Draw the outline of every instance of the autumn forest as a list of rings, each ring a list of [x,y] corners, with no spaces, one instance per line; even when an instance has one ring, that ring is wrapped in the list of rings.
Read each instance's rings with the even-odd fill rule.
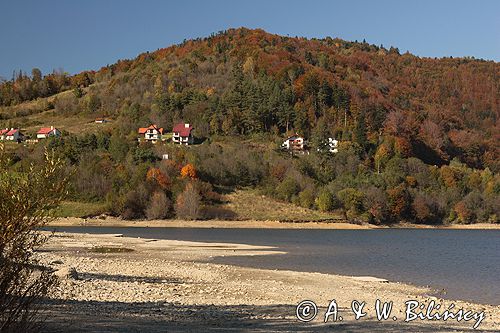
[[[0,128],[24,128],[37,125],[30,117],[49,113],[73,119],[105,117],[111,124],[99,130],[63,131],[63,136],[33,145],[12,145],[1,150],[10,157],[9,169],[26,173],[31,163],[42,163],[44,148],[53,149],[65,162],[66,171],[71,180],[70,201],[102,204],[102,212],[130,219],[159,219],[176,217],[190,219],[235,219],[235,214],[222,206],[224,193],[237,189],[251,189],[271,198],[309,209],[338,214],[355,223],[393,224],[403,221],[427,224],[498,222],[500,214],[500,161],[499,157],[500,63],[471,58],[423,58],[389,47],[346,41],[336,38],[312,39],[274,35],[261,30],[239,28],[188,41],[106,66],[97,71],[88,71],[73,75],[58,71],[45,75],[35,68],[31,73],[15,72],[12,78],[0,82]],[[178,121],[193,124],[197,144],[183,148],[169,143],[156,144],[137,142],[137,128],[157,124],[169,131]],[[307,139],[309,149],[307,154],[291,154],[279,148],[285,137],[296,133]],[[329,137],[339,140],[338,152],[332,153],[324,149]]]

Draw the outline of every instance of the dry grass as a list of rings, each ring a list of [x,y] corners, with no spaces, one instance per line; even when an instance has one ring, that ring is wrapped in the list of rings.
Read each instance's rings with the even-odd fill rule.
[[[286,220],[295,221],[310,221],[332,219],[341,219],[341,216],[333,213],[323,213],[318,211],[300,207],[286,202],[281,202],[265,196],[260,195],[253,190],[247,189],[243,190],[237,190],[224,196],[228,202],[221,207],[234,211],[240,219],[263,220],[277,220],[282,221]]]
[[[69,116],[57,114],[54,109],[23,117],[11,118],[13,123],[21,124],[21,128],[25,134],[29,134],[32,135],[38,131],[40,127],[44,127],[53,126],[58,128],[58,129],[67,131],[71,133],[96,133],[101,130],[110,126],[111,123],[98,124],[94,123],[95,117],[91,115],[81,116],[82,115],[73,116]]]
[[[21,128],[23,133],[33,136],[40,127],[44,127],[53,126],[71,133],[95,133],[112,125],[110,123],[98,124],[94,123],[96,115],[81,114],[77,115],[63,115],[56,113],[55,109],[46,110],[47,105],[54,102],[56,98],[61,98],[73,93],[72,89],[44,98],[39,98],[35,100],[24,102],[14,106],[4,107],[0,107],[0,113],[15,114],[22,113],[23,110],[30,110],[29,115],[19,116],[11,118],[7,120],[0,121],[0,124],[10,122]],[[85,87],[84,92],[90,89]]]
[[[89,203],[83,202],[63,201],[55,212],[55,217],[79,217],[96,216],[106,211],[106,205],[103,203]]]

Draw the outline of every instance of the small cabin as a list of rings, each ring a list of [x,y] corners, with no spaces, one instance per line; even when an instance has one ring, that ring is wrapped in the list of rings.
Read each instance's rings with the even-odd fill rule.
[[[51,137],[60,137],[62,133],[61,132],[61,131],[53,126],[49,126],[51,127],[44,127],[39,130],[36,135],[37,139],[45,139]]]
[[[9,129],[8,128],[0,130],[0,140],[9,141],[20,142],[24,140],[24,136],[18,128],[11,128]]]

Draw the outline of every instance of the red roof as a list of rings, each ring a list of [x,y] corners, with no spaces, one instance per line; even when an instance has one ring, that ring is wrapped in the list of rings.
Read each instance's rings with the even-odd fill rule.
[[[57,129],[53,127],[43,127],[45,128],[41,128],[37,133],[38,134],[48,134],[52,131]]]
[[[15,134],[15,133],[19,131],[19,129],[12,129],[6,133],[7,136],[11,136]]]
[[[173,132],[175,133],[179,133],[179,136],[184,137],[188,137],[193,129],[193,127],[188,124],[181,123],[174,125]]]
[[[7,129],[1,129],[0,131],[0,135],[6,134],[9,130]]]
[[[158,128],[158,126],[154,124],[153,124],[146,128],[139,128],[138,131],[139,134],[144,134],[150,129],[155,129],[161,134],[163,134],[163,128]]]

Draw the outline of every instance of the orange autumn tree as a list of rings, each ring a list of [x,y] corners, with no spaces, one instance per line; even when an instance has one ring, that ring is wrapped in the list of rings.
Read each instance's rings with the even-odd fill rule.
[[[171,185],[171,181],[168,176],[163,173],[159,168],[150,168],[147,173],[146,177],[147,181],[153,181],[157,183],[162,189],[166,189]]]
[[[408,139],[401,137],[395,137],[394,144],[394,149],[396,153],[403,157],[410,157],[412,154],[412,146]]]
[[[188,163],[181,169],[181,177],[184,178],[189,178],[193,179],[197,178],[197,175],[195,167],[192,164]]]
[[[406,217],[410,206],[411,197],[404,183],[402,183],[395,187],[391,188],[386,191],[388,196],[389,202],[389,210],[394,219],[398,221]]]

